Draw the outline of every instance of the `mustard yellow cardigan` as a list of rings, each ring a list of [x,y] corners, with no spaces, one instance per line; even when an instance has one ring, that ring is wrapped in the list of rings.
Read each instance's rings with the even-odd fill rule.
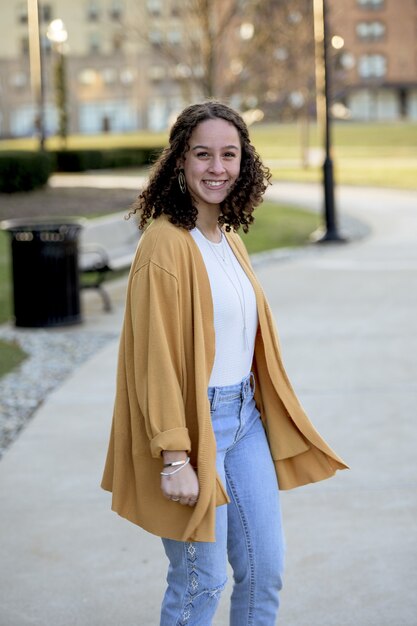
[[[230,501],[215,469],[216,447],[210,416],[207,389],[214,358],[215,343],[211,289],[203,259],[193,237],[185,229],[172,225],[164,215],[153,221],[142,236],[129,277],[125,316],[119,348],[116,394],[112,427],[102,483],[103,488],[112,492],[112,510],[155,535],[183,541],[215,541],[215,509]],[[288,489],[327,478],[346,466],[314,429],[297,399],[284,370],[273,319],[263,291],[251,267],[246,249],[238,233],[226,233],[228,241],[251,282],[256,294],[259,322],[252,370],[256,381],[255,400],[261,415],[276,468],[280,489]],[[197,468],[200,487],[200,495],[195,508],[180,505],[164,498],[160,488],[161,454],[162,450],[189,450],[192,464]]]

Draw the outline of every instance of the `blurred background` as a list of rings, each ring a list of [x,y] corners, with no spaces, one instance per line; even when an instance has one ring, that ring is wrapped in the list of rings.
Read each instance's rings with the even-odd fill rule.
[[[60,107],[64,106],[68,117],[66,123],[69,134],[88,134],[104,132],[164,131],[172,118],[186,103],[208,97],[219,98],[247,113],[248,121],[281,122],[315,118],[315,82],[313,16],[314,2],[307,0],[144,0],[54,0],[50,2],[37,2],[43,69],[44,128],[47,136],[57,134],[60,127]],[[328,0],[328,21],[331,34],[331,67],[333,75],[332,112],[335,117],[364,122],[417,121],[417,76],[416,3],[412,0]],[[37,28],[30,13],[31,0],[12,0],[2,5],[0,30],[1,94],[0,134],[2,138],[33,136],[39,112],[30,89],[38,69],[30,53],[31,39]],[[65,78],[56,70],[57,60],[65,63]],[[65,102],[56,102],[58,89],[65,92]]]
[[[1,7],[0,38],[0,145],[1,149],[36,147],[36,140],[50,148],[99,148],[164,145],[167,128],[185,104],[214,96],[238,108],[253,127],[254,142],[278,179],[317,180],[321,161],[321,140],[316,131],[316,79],[319,71],[314,38],[314,14],[320,4],[311,0],[127,0],[82,0],[41,2],[37,0],[10,0]],[[415,186],[417,131],[417,3],[412,0],[326,0],[327,42],[330,114],[337,122],[335,133],[339,182]]]

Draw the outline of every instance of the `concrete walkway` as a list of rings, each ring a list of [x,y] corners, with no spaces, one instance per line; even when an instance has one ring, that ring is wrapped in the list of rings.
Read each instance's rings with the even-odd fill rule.
[[[337,203],[344,217],[368,224],[370,235],[347,245],[316,247],[300,255],[261,264],[257,270],[276,317],[287,368],[297,392],[317,428],[353,468],[327,481],[282,494],[288,548],[286,581],[279,624],[286,626],[417,626],[417,414],[417,192],[341,188]],[[159,606],[164,587],[165,562],[159,540],[110,513],[110,496],[99,488],[111,420],[117,347],[114,341],[84,365],[50,397],[0,463],[1,512],[0,517],[0,626],[157,626]],[[121,328],[125,281],[112,284],[115,313],[104,315],[95,294],[85,294],[86,329]],[[313,185],[278,184],[271,192],[276,198],[319,209],[321,190]],[[228,594],[224,594],[214,626],[227,626]]]

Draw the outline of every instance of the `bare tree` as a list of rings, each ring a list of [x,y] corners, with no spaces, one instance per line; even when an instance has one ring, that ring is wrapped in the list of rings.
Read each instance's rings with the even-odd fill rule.
[[[229,81],[230,90],[240,91],[244,103],[248,98],[248,107],[257,101],[259,107],[276,116],[279,112],[281,117],[294,116],[294,112],[307,107],[314,92],[314,45],[312,11],[312,4],[310,0],[258,0],[251,7],[251,14],[247,16],[248,24],[252,24],[252,37],[249,27],[246,38],[243,28],[241,46],[232,62],[231,69],[236,75],[234,80]]]
[[[315,93],[312,0],[165,0],[149,0],[145,3],[131,0],[131,18],[126,26],[129,40],[143,43],[143,49],[149,64],[160,65],[166,80],[159,78],[158,93],[174,95],[175,91],[187,102],[199,97],[214,97],[228,99],[243,110],[259,108],[271,119],[306,119],[303,135],[305,145],[308,137],[307,121],[313,106]]]
[[[171,76],[178,82],[184,98],[189,101],[191,92],[197,93],[203,97],[221,97],[225,90],[224,79],[224,69],[228,64],[235,32],[246,6],[251,3],[246,0],[172,0],[161,3],[148,2],[145,6],[133,1],[131,11],[133,17],[132,22],[127,25],[129,38],[148,43],[152,49],[154,59],[159,59],[169,71]]]
[[[309,163],[309,122],[315,108],[315,71],[313,17],[311,0],[258,0],[250,6],[240,27],[240,46],[236,47],[228,69],[229,75],[226,82],[229,94],[239,101],[240,106],[243,110],[256,108],[260,110],[267,120],[299,119],[300,126],[301,162],[305,168]]]

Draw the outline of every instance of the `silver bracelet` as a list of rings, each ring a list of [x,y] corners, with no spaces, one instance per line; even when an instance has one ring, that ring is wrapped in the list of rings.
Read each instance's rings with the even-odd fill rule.
[[[180,461],[176,461],[164,464],[162,468],[171,467],[182,465],[187,462],[185,461],[187,460],[178,460]]]
[[[182,470],[187,465],[190,463],[190,457],[187,457],[186,461],[183,463],[182,463],[180,467],[175,470],[171,472],[160,472],[160,475],[163,476],[171,476]]]

